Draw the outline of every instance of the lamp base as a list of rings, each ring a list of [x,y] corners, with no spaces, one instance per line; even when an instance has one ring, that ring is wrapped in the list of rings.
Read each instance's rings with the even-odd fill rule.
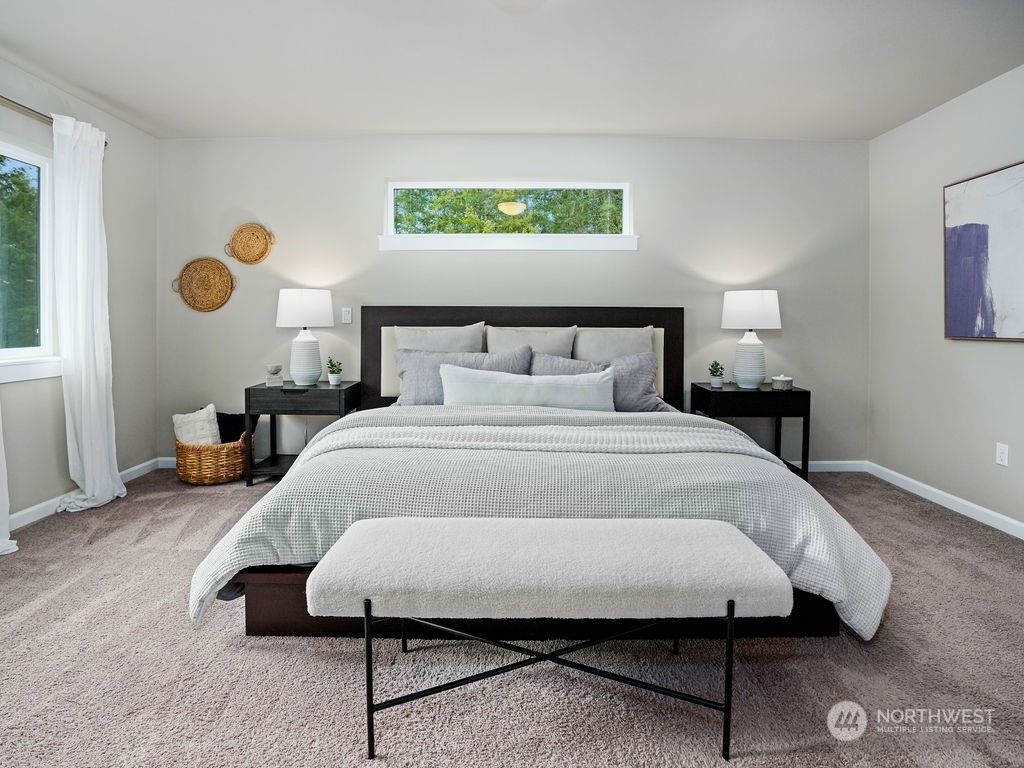
[[[765,381],[767,372],[764,345],[753,331],[747,331],[736,346],[733,370],[733,377],[737,386],[742,389],[759,389]]]
[[[308,329],[303,328],[291,343],[290,375],[296,386],[311,386],[316,384],[322,373],[322,364],[321,360],[319,342]]]

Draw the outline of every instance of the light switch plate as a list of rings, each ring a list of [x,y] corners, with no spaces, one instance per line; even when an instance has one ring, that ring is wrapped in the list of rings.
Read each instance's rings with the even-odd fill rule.
[[[996,442],[996,464],[1002,466],[1008,466],[1008,444],[1000,443]]]

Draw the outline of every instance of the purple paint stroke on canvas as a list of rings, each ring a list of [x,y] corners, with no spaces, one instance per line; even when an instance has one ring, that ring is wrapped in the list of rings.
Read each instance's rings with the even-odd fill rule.
[[[989,228],[987,224],[970,223],[945,228],[945,267],[946,293],[945,310],[946,338],[996,338],[995,313],[992,292],[988,280],[988,240]]]

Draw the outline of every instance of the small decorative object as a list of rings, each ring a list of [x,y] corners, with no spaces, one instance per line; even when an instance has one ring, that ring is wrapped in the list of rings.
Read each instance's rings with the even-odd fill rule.
[[[945,241],[945,338],[957,339],[1024,341],[1024,272],[1021,268],[1021,256],[1024,251],[1024,162],[948,185],[944,189]]]
[[[336,360],[329,356],[327,364],[328,376],[330,385],[337,386],[341,384],[342,378],[342,372],[343,368],[341,362]]]
[[[309,327],[334,327],[334,321],[331,291],[324,289],[280,289],[276,323],[276,327],[297,327],[302,329],[292,342],[291,349],[290,374],[295,384],[299,386],[313,386],[323,373],[318,339],[309,331]]]
[[[708,368],[710,379],[710,385],[715,388],[722,388],[724,381],[724,368],[719,361],[715,360],[708,366]]]
[[[172,281],[172,290],[179,293],[183,301],[194,310],[205,312],[216,310],[226,303],[237,283],[225,265],[215,258],[201,257],[188,262],[182,269],[178,278]]]
[[[721,328],[726,329],[746,329],[746,334],[737,342],[733,370],[733,377],[737,386],[743,389],[758,389],[765,381],[767,371],[766,367],[764,346],[755,333],[755,329],[781,329],[781,323],[777,290],[743,290],[739,291],[726,291],[724,295]]]
[[[282,365],[280,364],[266,364],[266,385],[268,388],[275,387],[283,387],[283,376],[281,375]]]
[[[783,374],[772,377],[772,389],[777,391],[792,390],[793,386],[793,379]]]
[[[236,228],[231,237],[229,243],[224,246],[225,254],[243,263],[251,265],[258,263],[266,257],[275,241],[274,235],[259,224],[253,223],[247,223]]]

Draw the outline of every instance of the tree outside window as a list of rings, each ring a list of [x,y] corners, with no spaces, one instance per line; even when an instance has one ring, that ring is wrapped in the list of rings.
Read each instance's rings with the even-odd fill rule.
[[[623,234],[623,188],[397,188],[393,190],[394,234]],[[502,203],[520,203],[510,208]],[[503,212],[502,207],[518,212]]]
[[[40,343],[39,249],[40,197],[39,193],[40,171],[39,167],[0,154],[0,349],[38,347]]]

